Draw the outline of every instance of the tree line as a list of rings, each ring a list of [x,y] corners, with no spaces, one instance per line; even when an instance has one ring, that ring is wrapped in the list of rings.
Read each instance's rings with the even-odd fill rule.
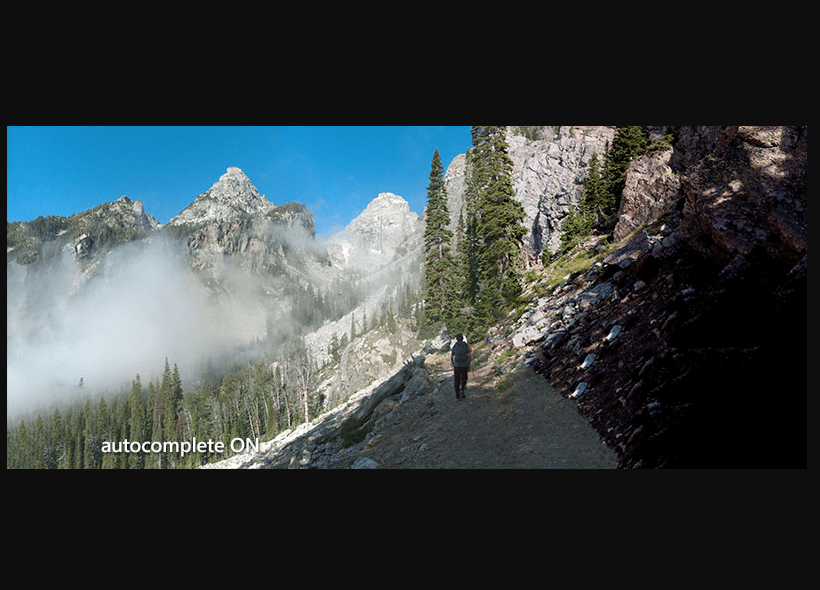
[[[16,426],[7,426],[7,468],[126,469],[190,468],[231,456],[232,440],[267,440],[314,417],[322,400],[314,394],[318,370],[302,346],[292,344],[277,362],[254,362],[232,370],[219,379],[206,376],[197,389],[184,391],[176,363],[171,370],[167,359],[161,377],[144,385],[139,373],[132,381],[130,390],[113,396],[101,396],[96,403],[89,398],[83,403],[55,410],[50,414],[39,413],[32,421],[21,420]],[[178,443],[195,440],[222,443],[223,453],[204,450],[195,451],[183,456],[179,453],[157,452],[106,452],[107,443],[119,444],[127,440],[131,443]]]

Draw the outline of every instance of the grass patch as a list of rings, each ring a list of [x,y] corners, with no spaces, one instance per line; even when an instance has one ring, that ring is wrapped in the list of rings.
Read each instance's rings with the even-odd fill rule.
[[[615,245],[611,243],[609,235],[604,235],[592,249],[574,250],[561,256],[550,264],[543,273],[546,280],[546,287],[548,291],[552,291],[567,280],[571,281],[588,271],[593,265],[602,260],[614,249]]]

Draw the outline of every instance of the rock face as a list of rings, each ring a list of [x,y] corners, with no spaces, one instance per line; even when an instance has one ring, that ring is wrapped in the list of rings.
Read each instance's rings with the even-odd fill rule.
[[[556,134],[548,133],[548,139],[530,140],[519,134],[514,127],[508,127],[509,155],[513,162],[512,182],[517,200],[522,203],[525,214],[524,250],[530,262],[540,256],[546,247],[555,252],[559,247],[561,223],[571,207],[579,205],[583,192],[583,182],[586,177],[589,161],[593,153],[597,153],[601,162],[607,143],[611,143],[616,128],[609,126],[546,126],[545,130],[559,129]],[[464,196],[466,185],[466,156],[462,154],[453,159],[446,172],[444,182],[448,197],[448,205],[451,218],[450,228],[453,232],[464,209]]]
[[[210,271],[213,277],[218,279],[223,272],[225,263],[230,259],[238,262],[241,267],[255,273],[275,271],[286,265],[286,254],[291,251],[304,251],[310,248],[315,232],[314,216],[304,205],[293,203],[276,206],[261,195],[241,169],[231,166],[209,190],[197,197],[195,201],[169,222],[168,226],[187,239],[187,250],[193,269]]]
[[[681,226],[687,240],[700,252],[727,261],[756,249],[763,249],[771,256],[798,262],[807,252],[806,220],[807,210],[807,126],[774,127],[733,126],[729,127],[683,127],[673,165],[683,170],[682,188],[685,198],[684,215]]]
[[[403,361],[418,351],[420,344],[410,323],[400,318],[393,330],[381,327],[367,331],[355,339],[341,352],[338,369],[323,392],[326,399],[325,407],[332,407],[340,401],[371,385],[388,377],[401,368]],[[310,347],[319,335],[318,331],[306,337],[306,345]],[[324,359],[321,350],[315,350],[314,357]],[[351,322],[347,320],[348,328]]]
[[[201,194],[187,207],[178,215],[169,221],[169,225],[195,224],[232,221],[242,216],[249,215],[263,214],[274,206],[264,195],[259,195],[258,191],[241,169],[234,167],[230,167],[209,190]]]
[[[525,213],[524,225],[527,230],[524,245],[525,251],[531,259],[541,256],[545,247],[554,253],[559,247],[561,222],[571,207],[580,204],[589,161],[595,152],[602,163],[606,145],[614,138],[615,127],[589,126],[560,126],[556,135],[551,139],[531,141],[520,135],[516,134],[513,127],[508,127],[509,154],[513,161],[512,181],[517,200],[522,203]]]

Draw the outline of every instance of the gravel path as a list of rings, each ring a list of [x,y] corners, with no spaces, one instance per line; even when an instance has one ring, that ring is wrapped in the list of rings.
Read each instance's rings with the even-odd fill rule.
[[[513,373],[502,373],[489,362],[470,372],[465,399],[457,401],[454,394],[452,373],[447,355],[434,355],[426,360],[433,377],[441,382],[433,393],[409,399],[384,418],[378,433],[356,456],[374,459],[380,468],[474,468],[489,469],[512,468],[579,468],[583,469],[616,468],[616,455],[600,440],[598,435],[576,409],[574,401],[561,397],[543,377],[522,366]]]

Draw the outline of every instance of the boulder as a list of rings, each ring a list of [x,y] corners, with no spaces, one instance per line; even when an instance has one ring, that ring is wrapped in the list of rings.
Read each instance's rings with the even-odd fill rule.
[[[534,326],[527,326],[522,330],[513,335],[512,341],[514,348],[520,348],[544,337],[542,330]]]
[[[378,463],[370,457],[358,457],[352,465],[351,469],[378,469]]]

